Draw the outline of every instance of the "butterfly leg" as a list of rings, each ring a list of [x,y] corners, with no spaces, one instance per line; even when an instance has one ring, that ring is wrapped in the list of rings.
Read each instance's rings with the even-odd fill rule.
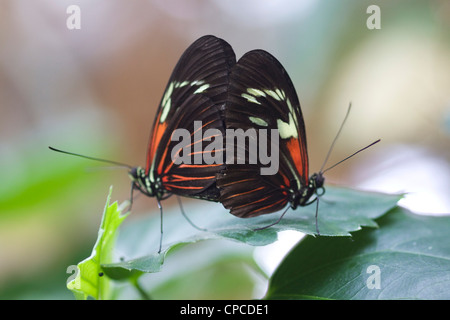
[[[129,203],[130,202],[128,211],[131,211],[133,203],[133,193],[135,186],[134,182],[132,180],[131,184],[130,197]]]
[[[287,211],[288,211],[289,207],[282,213],[282,214],[277,221],[266,226],[254,229],[252,230],[256,231],[265,229],[275,225],[279,223],[284,216]]]
[[[208,231],[207,229],[199,227],[192,222],[188,217],[185,212],[183,207],[182,204],[180,197],[177,196],[176,198],[177,198],[180,208],[181,212],[184,217],[189,223],[192,226],[196,229],[202,231]]]
[[[315,192],[317,197],[322,197],[325,193],[325,191],[326,189],[322,187],[321,188],[317,188],[316,192]],[[321,198],[324,202],[329,204],[333,204],[336,202],[334,201],[328,200],[324,198]]]
[[[320,233],[318,225],[318,218],[319,200],[319,196],[316,196],[314,199],[304,204],[303,206],[306,206],[311,204],[315,202],[316,202],[315,222],[316,226],[316,234],[320,236]]]
[[[320,235],[320,233],[318,225],[318,217],[319,201],[319,197],[317,197],[316,200],[317,200],[316,205],[315,221],[316,225],[316,231],[317,235],[321,236]]]
[[[163,211],[162,206],[159,199],[157,197],[157,203],[160,210],[160,240],[158,254],[161,253],[162,246],[163,232]]]

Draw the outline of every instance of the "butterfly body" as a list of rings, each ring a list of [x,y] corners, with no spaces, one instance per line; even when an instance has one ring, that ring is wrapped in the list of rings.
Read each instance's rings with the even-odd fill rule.
[[[299,206],[306,206],[310,204],[316,200],[314,198],[311,202],[310,200],[313,195],[319,195],[318,190],[323,189],[324,180],[325,180],[321,172],[315,173],[309,178],[309,182],[307,186],[302,187],[299,191],[293,191],[290,199],[291,209],[295,209]],[[322,194],[323,192],[319,193]]]
[[[130,170],[129,175],[131,180],[133,184],[132,188],[138,190],[147,196],[151,197],[155,197],[161,200],[167,192],[163,187],[161,180],[159,178],[155,181],[150,181],[150,176],[145,174],[145,169],[141,167],[135,167]]]

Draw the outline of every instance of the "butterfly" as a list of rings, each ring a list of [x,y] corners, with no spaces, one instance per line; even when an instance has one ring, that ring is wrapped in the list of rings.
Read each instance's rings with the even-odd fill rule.
[[[163,226],[163,213],[160,201],[175,195],[220,202],[235,216],[246,218],[278,211],[289,203],[294,208],[310,204],[318,198],[308,201],[314,194],[318,197],[323,189],[323,170],[308,179],[308,161],[305,128],[300,106],[294,86],[282,65],[270,54],[262,50],[254,50],[247,53],[237,62],[233,48],[225,41],[209,34],[200,38],[189,46],[178,61],[170,77],[157,110],[149,140],[145,167],[133,167],[118,162],[75,154],[50,147],[52,150],[127,167],[131,181],[131,207],[134,189],[146,195],[156,198],[161,216],[161,233],[159,249],[161,253]],[[231,129],[242,130],[254,129],[261,131],[269,129],[278,131],[276,138],[266,140],[271,146],[271,152],[279,152],[279,169],[273,175],[262,175],[259,171],[266,166],[259,157],[256,165],[250,164],[247,157],[245,165],[219,161],[209,161],[204,158],[208,153],[215,155],[229,152],[226,136]],[[188,135],[189,143],[180,144],[174,137],[182,130]],[[205,148],[211,140],[219,140],[219,145],[227,147],[212,149]],[[249,145],[231,146],[232,151],[249,150]]]
[[[309,177],[307,145],[304,121],[296,91],[291,80],[286,71],[279,61],[269,53],[263,50],[253,50],[242,56],[234,67],[230,76],[230,86],[228,90],[228,98],[224,115],[227,129],[260,129],[278,130],[277,141],[271,141],[271,136],[267,136],[268,143],[274,142],[275,147],[270,152],[278,152],[279,166],[278,173],[271,175],[262,175],[260,171],[261,163],[253,164],[227,164],[225,170],[217,176],[217,185],[220,190],[220,201],[233,215],[243,218],[248,218],[279,211],[289,203],[292,209],[310,204],[309,198],[323,188],[324,178],[321,172]]]
[[[161,216],[161,234],[158,252],[161,252],[163,227],[162,221],[163,215],[161,201],[172,195],[176,195],[213,201],[218,201],[220,194],[216,186],[216,173],[224,168],[224,162],[213,163],[205,162],[203,157],[199,157],[196,161],[177,161],[181,154],[186,151],[186,145],[182,145],[173,137],[177,130],[184,130],[190,138],[188,154],[182,156],[189,158],[196,157],[195,153],[203,153],[204,147],[214,139],[223,139],[225,128],[223,117],[229,83],[229,76],[236,61],[235,55],[230,45],[225,41],[213,36],[203,36],[191,44],[182,55],[174,68],[157,109],[147,148],[146,167],[134,167],[118,162],[86,156],[49,147],[55,151],[113,164],[128,168],[131,181],[130,209],[133,201],[133,191],[138,190],[145,195],[156,198]],[[198,131],[207,132],[214,129],[216,134],[204,135],[197,135]],[[196,122],[202,125],[196,128]]]
[[[234,158],[227,162],[225,170],[217,174],[217,186],[220,190],[220,202],[234,215],[241,218],[248,218],[279,211],[289,204],[291,209],[317,202],[316,215],[316,233],[320,234],[317,221],[319,197],[326,191],[323,186],[325,179],[323,173],[333,167],[320,171],[309,176],[309,165],[305,125],[298,97],[294,86],[286,70],[276,58],[264,50],[254,50],[248,52],[240,58],[232,70],[224,116],[227,130],[232,129],[253,130],[261,132],[263,130],[277,130],[278,134],[266,136],[267,144],[272,146],[271,152],[278,152],[278,171],[273,174],[262,174],[261,168],[266,166],[258,153],[256,163],[250,163],[252,152],[249,141],[243,146],[235,146]],[[241,148],[245,153],[245,161],[239,165],[237,157]],[[277,224],[286,212],[286,210],[277,221],[261,229]]]
[[[146,166],[132,168],[129,173],[132,183],[132,191],[137,190],[150,197],[156,197],[161,213],[161,235],[162,233],[162,210],[160,201],[174,194],[182,196],[214,201],[218,201],[220,195],[216,185],[216,173],[224,168],[223,162],[213,163],[206,163],[201,156],[199,161],[185,162],[176,162],[177,158],[186,146],[181,147],[173,137],[174,131],[182,129],[187,130],[193,140],[188,145],[199,153],[203,153],[205,143],[213,139],[223,139],[225,128],[223,117],[223,113],[226,103],[230,72],[236,60],[235,55],[230,45],[225,41],[216,37],[207,35],[200,38],[191,44],[182,55],[175,67],[171,75],[158,108],[151,133],[147,150]],[[198,131],[206,132],[210,129],[214,129],[220,133],[213,136],[196,135]],[[187,156],[194,157],[195,151],[191,151]],[[198,128],[194,125],[196,121],[202,125]],[[161,251],[162,236],[161,236],[159,252]]]
[[[195,149],[204,150],[203,145],[213,138],[202,136],[196,140],[196,131],[200,130],[204,132],[210,129],[217,129],[220,133],[215,138],[221,139],[224,135],[223,111],[226,103],[230,71],[235,62],[235,55],[230,45],[223,40],[212,36],[203,36],[190,45],[182,55],[174,69],[159,104],[151,133],[147,150],[146,166],[133,168],[129,174],[132,180],[132,189],[137,189],[147,196],[154,197],[159,201],[166,198],[172,194],[214,201],[218,201],[219,193],[216,187],[216,173],[224,168],[223,163],[209,163],[194,161],[190,164],[185,162],[177,163],[176,159],[183,150],[179,143],[172,139],[175,131],[181,129],[187,130],[193,139],[190,146]],[[195,121],[201,122],[201,127],[197,128],[193,125]],[[194,156],[194,151],[187,156]]]

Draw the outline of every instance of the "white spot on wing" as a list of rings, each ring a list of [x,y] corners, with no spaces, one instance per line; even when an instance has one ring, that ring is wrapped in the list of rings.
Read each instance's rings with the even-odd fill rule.
[[[163,98],[161,105],[164,107],[165,106],[167,101],[170,97],[173,91],[174,86],[174,82],[171,82],[164,95]]]
[[[209,88],[210,85],[208,84],[203,84],[205,85],[201,85],[195,92],[194,90],[194,94],[202,93],[204,91],[208,88]]]
[[[283,100],[285,99],[285,95],[284,91],[277,88],[275,91],[279,97]]]
[[[160,123],[166,122],[165,121],[166,119],[171,107],[171,99],[169,98],[163,106],[163,107],[160,119]]]
[[[163,98],[161,105],[162,107],[162,111],[160,119],[160,123],[163,123],[166,119],[171,107],[171,95],[173,91],[175,85],[174,82],[171,82],[164,95]]]
[[[262,126],[268,127],[268,123],[264,120],[260,118],[256,117],[249,116],[249,120],[255,124]]]
[[[277,120],[277,125],[281,139],[287,139],[292,137],[297,138],[298,138],[298,133],[296,123],[292,115],[292,113],[289,113],[289,123],[285,122],[280,119]]]
[[[241,96],[246,99],[250,102],[257,104],[262,104],[258,101],[257,101],[255,97],[251,95],[244,93],[242,93]]]
[[[204,84],[206,82],[203,80],[195,80],[193,81],[192,81],[190,85],[192,86],[196,85],[200,86]]]
[[[266,97],[266,93],[265,95],[264,91],[258,89],[252,88],[248,88],[247,91],[250,95],[252,95],[256,97],[263,96],[261,97]]]
[[[273,98],[278,101],[282,101],[282,97],[277,94],[277,92],[269,89],[265,89],[264,91],[265,93]]]
[[[189,84],[189,81],[184,81],[182,82],[178,82],[175,84],[175,88],[181,88]]]

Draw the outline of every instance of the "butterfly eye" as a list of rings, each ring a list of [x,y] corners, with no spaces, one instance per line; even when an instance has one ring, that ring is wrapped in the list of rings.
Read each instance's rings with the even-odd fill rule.
[[[138,168],[137,167],[133,167],[129,172],[128,174],[133,181],[137,180],[138,177],[138,173],[137,172]]]
[[[316,196],[318,196],[319,197],[324,195],[325,193],[325,188],[321,186],[321,187],[316,188],[315,192]]]

